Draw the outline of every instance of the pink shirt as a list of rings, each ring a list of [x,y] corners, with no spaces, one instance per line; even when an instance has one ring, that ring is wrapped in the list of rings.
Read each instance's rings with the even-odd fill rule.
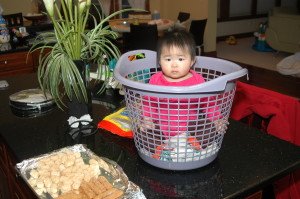
[[[187,131],[187,126],[189,121],[197,119],[198,115],[199,104],[201,104],[200,106],[207,106],[207,103],[203,104],[203,103],[209,99],[191,98],[170,98],[172,99],[165,98],[151,97],[145,96],[143,102],[143,107],[144,115],[153,119],[155,123],[159,124],[162,131],[165,136],[173,136]],[[165,79],[162,72],[159,72],[153,75],[150,79],[149,84],[165,86],[189,86],[203,83],[205,82],[204,78],[193,70],[190,70],[193,76],[183,81],[177,82],[170,82]],[[208,116],[210,118],[220,115],[217,105],[215,108],[207,108]],[[210,102],[208,106],[211,106]]]
[[[169,86],[189,86],[198,84],[203,83],[205,82],[204,78],[199,74],[194,71],[195,70],[190,70],[191,74],[192,72],[192,77],[189,78],[179,82],[170,82],[165,79],[162,72],[158,72],[152,76],[151,77],[149,83],[150,84],[156,85]]]

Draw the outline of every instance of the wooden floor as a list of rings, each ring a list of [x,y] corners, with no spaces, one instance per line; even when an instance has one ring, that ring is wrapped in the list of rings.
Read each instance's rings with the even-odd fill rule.
[[[240,65],[248,69],[249,79],[248,81],[246,78],[239,79],[242,81],[249,84],[268,89],[277,92],[294,97],[300,99],[300,78],[291,76],[282,75],[278,72],[265,69],[252,66],[241,63],[237,63]]]

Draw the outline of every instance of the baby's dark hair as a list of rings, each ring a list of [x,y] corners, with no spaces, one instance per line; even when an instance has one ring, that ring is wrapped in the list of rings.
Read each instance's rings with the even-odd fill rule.
[[[162,48],[165,47],[170,48],[173,46],[177,47],[181,49],[188,49],[189,52],[191,56],[191,59],[194,60],[196,56],[196,50],[195,52],[196,45],[192,34],[183,29],[176,28],[169,31],[165,32],[163,36],[159,39],[157,47],[157,58],[159,62],[159,60],[162,52]]]

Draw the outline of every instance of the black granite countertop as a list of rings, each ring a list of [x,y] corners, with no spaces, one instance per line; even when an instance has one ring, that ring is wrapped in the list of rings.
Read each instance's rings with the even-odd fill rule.
[[[160,198],[205,198],[209,199],[226,198],[240,198],[259,190],[269,184],[300,167],[300,148],[269,135],[267,135],[253,128],[248,127],[242,123],[231,120],[220,151],[217,158],[210,164],[204,167],[198,169],[187,171],[172,171],[160,169],[152,166],[140,159],[135,148],[133,140],[116,136],[108,132],[101,130],[92,136],[86,137],[80,141],[98,155],[106,157],[117,162],[123,169],[131,181],[132,181],[142,188],[146,197],[155,199]],[[23,89],[36,88],[37,86],[35,74],[30,74],[7,78],[7,80],[10,86],[5,90],[0,90],[0,100],[1,104],[0,109],[0,136],[7,144],[19,162],[20,161],[64,147],[76,144],[67,133],[67,114],[57,108],[45,115],[31,118],[24,118],[16,116],[13,114],[8,103],[8,96]],[[108,103],[97,103],[93,104],[93,115],[95,124],[111,112],[118,107],[119,100],[113,100],[111,99],[107,101],[115,106],[103,106]]]

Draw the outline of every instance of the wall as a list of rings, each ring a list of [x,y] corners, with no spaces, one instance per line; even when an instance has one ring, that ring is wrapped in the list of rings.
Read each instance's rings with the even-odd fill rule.
[[[150,11],[159,10],[161,13],[162,17],[170,18],[171,19],[176,20],[179,11],[191,12],[191,19],[197,19],[208,18],[207,26],[205,31],[204,40],[205,52],[211,52],[216,51],[216,38],[221,36],[225,36],[237,34],[254,32],[258,31],[259,25],[262,22],[267,22],[267,17],[261,18],[252,19],[233,21],[221,22],[217,23],[218,0],[189,0],[189,3],[183,0],[150,0]],[[282,0],[282,6],[288,6],[295,5],[295,0]]]
[[[189,3],[185,0],[150,0],[150,11],[154,13],[154,10],[158,10],[162,18],[168,18],[176,21],[179,11],[191,13],[190,19],[202,19],[206,18],[208,19],[204,36],[204,52],[211,52],[216,51],[216,32],[217,14],[216,9],[217,11],[217,0],[189,0]]]
[[[215,52],[216,50],[217,26],[217,0],[209,0],[208,7],[208,18],[207,31],[204,37],[206,47],[205,45],[205,47],[204,51],[207,52]]]
[[[31,5],[31,1],[33,0],[1,0],[1,2],[0,3],[4,11],[3,14],[9,14],[21,12],[24,14],[22,15],[28,15],[26,14],[31,13],[32,8]]]
[[[169,18],[173,20],[176,20],[179,12],[181,11],[183,12],[187,12],[191,13],[191,19],[200,19],[207,18],[208,14],[208,0],[189,0],[188,4],[185,0],[162,0],[164,1],[158,0],[150,0],[150,9],[152,13],[154,10],[158,10],[160,13],[162,18]]]
[[[221,22],[217,23],[217,35],[218,37],[222,36],[226,36],[236,34],[254,32],[258,31],[259,25],[261,22],[265,22],[267,21],[267,17],[263,18],[261,18],[242,20],[233,21]],[[284,7],[295,7],[297,4],[297,0],[281,0],[281,6]],[[269,1],[271,0],[265,1],[266,0],[258,2],[259,3],[263,3],[265,8],[263,13],[267,12],[273,7],[272,4],[274,4],[274,1]],[[237,7],[231,9],[237,11],[241,9],[237,6]],[[236,6],[240,4],[236,3]],[[238,1],[236,0],[234,1],[236,2]]]
[[[224,36],[232,35],[236,34],[245,33],[254,32],[258,31],[259,26],[261,22],[266,22],[267,20],[267,18],[258,18],[254,19],[249,19],[245,20],[231,21],[221,22],[217,23],[217,37]]]

